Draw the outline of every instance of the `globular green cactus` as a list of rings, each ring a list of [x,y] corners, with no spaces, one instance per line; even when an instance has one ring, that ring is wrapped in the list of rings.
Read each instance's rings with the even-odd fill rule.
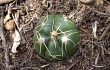
[[[56,14],[50,14],[42,18],[41,19],[37,25],[36,24],[33,40],[34,38],[34,44],[36,51],[37,51],[38,55],[47,60],[52,61],[61,60],[66,59],[73,55],[76,51],[78,47],[75,45],[80,41],[80,37],[77,29],[75,24],[70,20],[66,17],[62,15]]]

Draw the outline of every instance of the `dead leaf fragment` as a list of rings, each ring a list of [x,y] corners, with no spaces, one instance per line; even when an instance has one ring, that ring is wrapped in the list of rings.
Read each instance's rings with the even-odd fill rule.
[[[11,30],[15,28],[15,25],[14,20],[10,20],[5,23],[5,27],[7,30]]]
[[[8,12],[4,19],[4,24],[9,20],[11,19],[10,15],[11,13],[8,9]]]
[[[13,53],[17,53],[18,51],[17,52],[17,47],[20,45],[21,37],[19,32],[15,29],[15,33],[13,34],[14,42],[13,40],[13,45],[11,50]]]
[[[4,19],[4,25],[7,30],[11,30],[15,28],[15,23],[13,19],[12,19],[10,15],[11,15],[11,11],[9,9],[8,12]]]

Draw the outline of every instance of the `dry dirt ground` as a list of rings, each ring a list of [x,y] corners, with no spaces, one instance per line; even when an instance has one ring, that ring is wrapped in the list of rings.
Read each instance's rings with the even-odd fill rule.
[[[2,12],[3,16],[0,16],[0,17],[4,18],[6,16],[8,8],[9,9],[11,9],[11,14],[16,14],[17,12],[20,16],[19,17],[19,25],[22,26],[22,31],[21,29],[20,33],[22,37],[22,41],[20,45],[17,49],[19,51],[17,54],[13,54],[11,51],[11,47],[13,43],[13,41],[11,35],[13,31],[7,30],[4,26],[3,29],[6,41],[6,45],[8,46],[8,51],[7,53],[4,47],[3,49],[2,39],[0,39],[0,70],[44,70],[110,70],[110,28],[109,30],[110,22],[110,1],[108,0],[97,0],[100,2],[96,2],[92,4],[84,4],[80,2],[78,1],[80,0],[18,0],[14,2],[13,2],[9,8],[9,5],[11,4],[7,4],[0,6],[1,7],[0,12]],[[78,45],[79,48],[75,55],[70,58],[67,60],[60,61],[54,62],[49,62],[40,58],[37,54],[33,46],[33,40],[32,40],[34,28],[37,23],[38,22],[40,17],[48,14],[49,13],[56,13],[65,15],[75,22],[80,33],[81,39],[80,43]],[[97,38],[94,38],[93,34],[92,30],[93,31],[92,27],[96,22],[97,24],[97,33],[96,31]],[[10,68],[5,68],[7,63],[9,67]],[[6,59],[8,56],[8,64],[7,62]]]

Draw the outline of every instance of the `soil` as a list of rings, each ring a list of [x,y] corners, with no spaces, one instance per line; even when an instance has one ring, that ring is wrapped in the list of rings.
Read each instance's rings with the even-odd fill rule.
[[[13,43],[12,37],[11,36],[13,31],[7,30],[5,28],[3,29],[6,40],[6,45],[8,46],[9,52],[8,50],[9,62],[9,68],[6,68],[6,64],[5,55],[6,52],[2,46],[2,40],[0,37],[0,70],[44,70],[110,70],[110,28],[107,26],[110,26],[110,1],[108,0],[100,0],[104,2],[100,2],[100,1],[97,3],[95,2],[91,4],[86,4],[82,3],[78,0],[16,0],[15,2],[6,4],[0,6],[1,7],[0,11],[1,13],[1,10],[4,10],[3,15],[4,13],[4,16],[0,16],[4,18],[6,15],[9,8],[11,9],[11,13],[14,14],[18,13],[20,15],[19,18],[20,27],[22,27],[22,29],[20,32],[22,39],[21,43],[17,49],[19,52],[15,54],[14,55],[11,51],[11,47]],[[38,56],[33,46],[33,39],[32,39],[34,32],[35,25],[36,25],[40,18],[41,17],[46,15],[50,13],[53,13],[62,14],[68,17],[73,21],[75,22],[80,33],[81,39],[80,43],[78,45],[78,51],[70,58],[66,60],[54,62],[50,62],[43,59]],[[96,31],[97,38],[94,37],[92,27],[96,22],[97,24],[97,33]],[[11,3],[11,7],[10,5]],[[107,29],[108,27],[108,31]]]

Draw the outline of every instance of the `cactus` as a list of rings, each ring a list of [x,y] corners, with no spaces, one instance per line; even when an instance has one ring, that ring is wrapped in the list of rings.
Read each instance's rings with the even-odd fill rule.
[[[42,18],[41,19],[37,24],[35,28],[34,37],[33,37],[35,49],[37,51],[38,55],[45,59],[49,61],[53,61],[62,60],[66,59],[73,55],[76,51],[78,47],[76,46],[79,41],[80,41],[80,37],[77,29],[75,24],[70,20],[66,17],[62,15],[56,14],[50,14]]]

